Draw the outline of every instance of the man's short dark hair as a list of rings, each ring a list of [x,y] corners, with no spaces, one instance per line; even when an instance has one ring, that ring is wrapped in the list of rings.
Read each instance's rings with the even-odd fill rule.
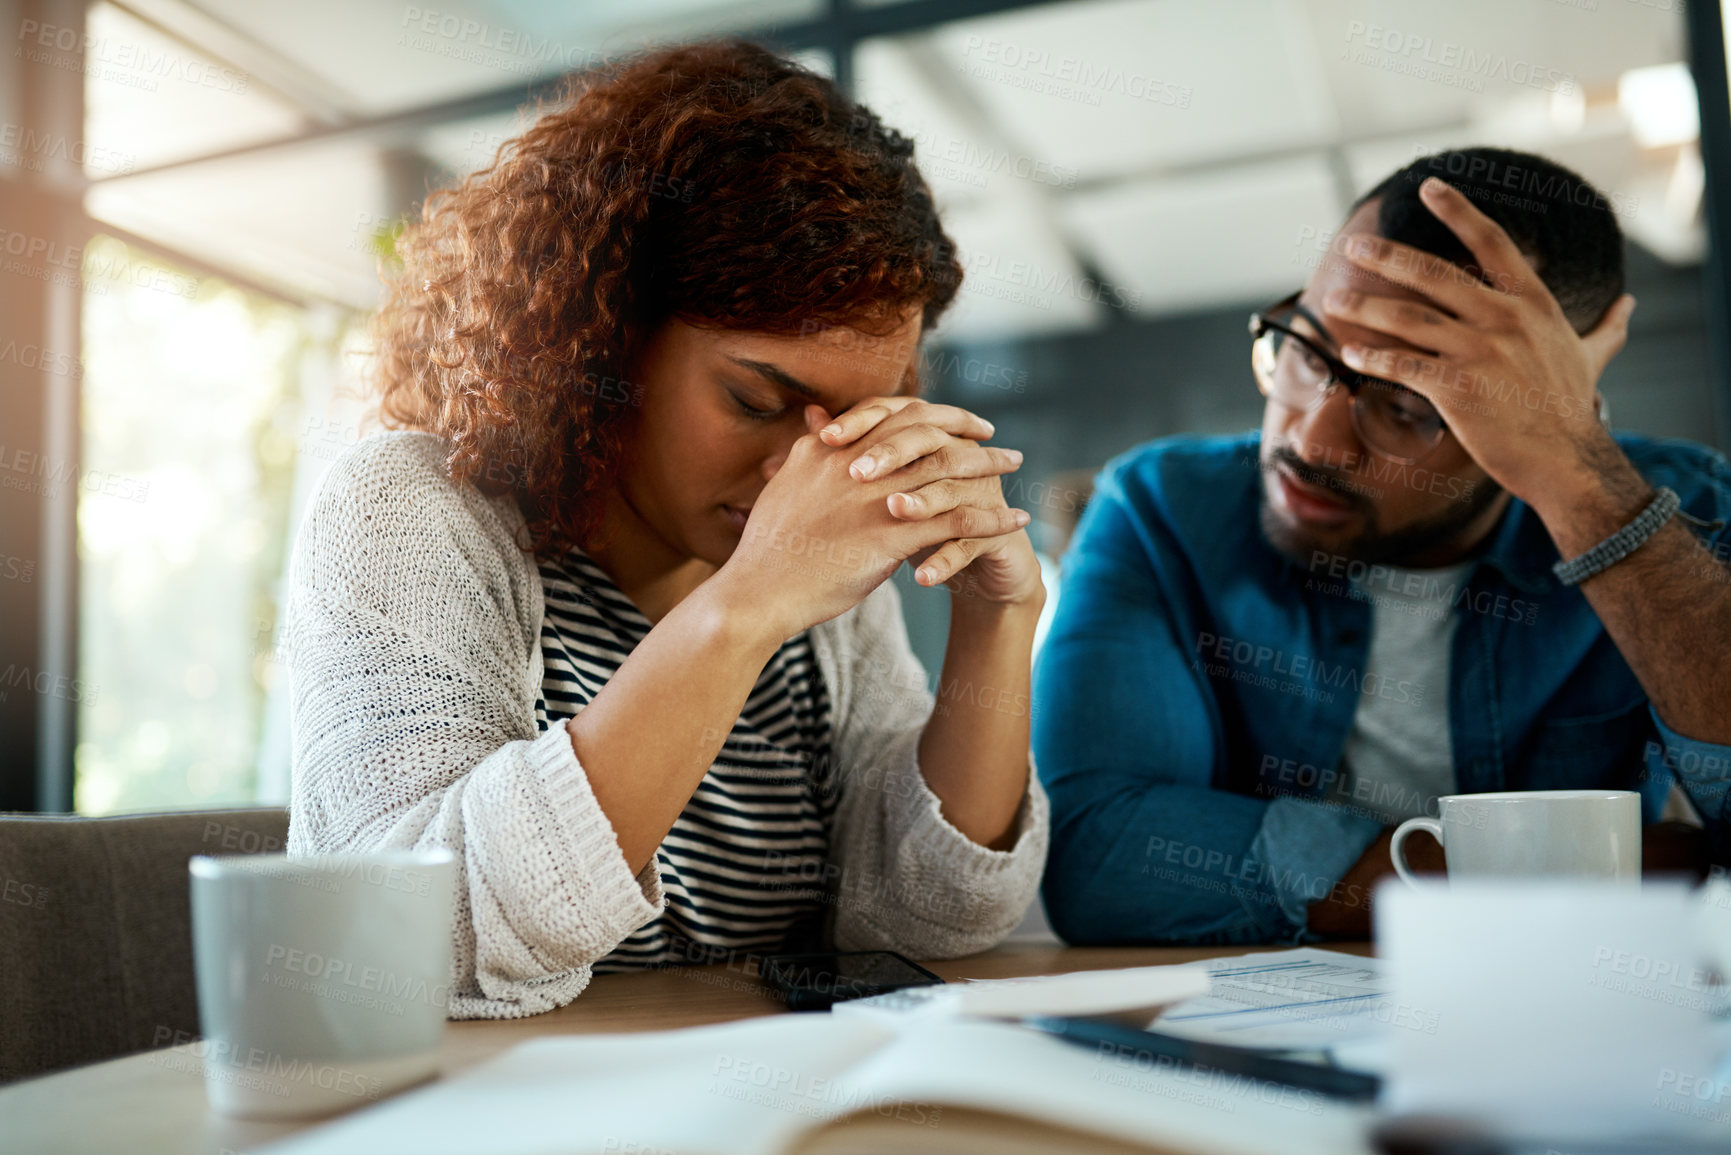
[[[1425,178],[1435,176],[1466,194],[1478,209],[1502,227],[1530,261],[1578,334],[1594,327],[1624,288],[1623,237],[1609,199],[1576,173],[1541,156],[1505,149],[1473,147],[1423,156],[1385,179],[1353,205],[1355,210],[1371,200],[1378,200],[1378,230],[1383,237],[1417,248],[1464,267],[1477,267],[1471,253],[1419,198],[1418,189]]]

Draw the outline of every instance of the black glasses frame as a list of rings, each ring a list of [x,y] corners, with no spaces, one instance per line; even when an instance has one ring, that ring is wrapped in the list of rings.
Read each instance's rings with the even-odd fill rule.
[[[1405,457],[1374,447],[1364,436],[1358,404],[1352,408],[1354,427],[1366,449],[1398,464],[1414,464],[1433,452],[1449,433],[1447,422],[1428,399],[1403,385],[1356,371],[1322,347],[1313,339],[1293,329],[1290,325],[1270,316],[1296,307],[1302,291],[1297,291],[1270,307],[1250,314],[1248,326],[1253,344],[1272,330],[1297,341],[1328,369],[1328,379],[1319,387],[1315,404],[1319,404],[1336,387],[1344,387],[1356,403],[1362,389],[1369,385],[1408,394],[1436,414],[1439,430],[1435,440],[1418,457]]]

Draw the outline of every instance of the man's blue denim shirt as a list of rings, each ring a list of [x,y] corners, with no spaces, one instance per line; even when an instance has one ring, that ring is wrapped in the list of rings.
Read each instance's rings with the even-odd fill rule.
[[[1384,825],[1362,809],[1318,801],[1338,768],[1361,693],[1413,694],[1409,684],[1363,684],[1372,613],[1362,587],[1371,575],[1322,554],[1308,564],[1286,560],[1260,533],[1259,435],[1161,439],[1117,457],[1103,469],[1063,566],[1061,598],[1035,672],[1033,752],[1052,804],[1052,844],[1043,890],[1052,924],[1069,942],[1303,942],[1307,904],[1327,895]],[[1554,578],[1557,551],[1537,514],[1514,500],[1459,588],[1447,705],[1458,792],[1578,788],[1639,789],[1647,822],[1655,821],[1674,780],[1680,781],[1709,828],[1714,862],[1731,861],[1731,747],[1691,740],[1668,729],[1583,595]],[[1687,442],[1618,435],[1618,442],[1648,481],[1676,489],[1687,513],[1715,525],[1699,531],[1712,552],[1702,580],[1731,581],[1731,466],[1715,452]],[[1703,637],[1699,661],[1724,662],[1731,639]],[[1448,483],[1411,466],[1400,484]]]

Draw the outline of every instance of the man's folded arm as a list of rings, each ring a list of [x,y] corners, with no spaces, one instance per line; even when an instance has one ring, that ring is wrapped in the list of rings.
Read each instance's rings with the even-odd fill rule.
[[[1648,778],[1678,783],[1703,821],[1712,863],[1731,867],[1731,745],[1722,741],[1726,680],[1711,646],[1702,647],[1699,639],[1715,635],[1712,626],[1700,627],[1661,664],[1667,677],[1681,676],[1683,690],[1649,684],[1653,671],[1630,652],[1628,640],[1632,633],[1657,633],[1619,620],[1615,610],[1595,605],[1615,642],[1648,691],[1653,732],[1643,751]],[[1652,543],[1675,572],[1638,585],[1629,602],[1638,610],[1671,601],[1674,617],[1687,623],[1718,605],[1722,618],[1731,608],[1726,592],[1731,584],[1731,464],[1723,456],[1697,446],[1665,443],[1647,447],[1648,455],[1661,452],[1662,470],[1643,458],[1642,475],[1655,484],[1668,483],[1685,497],[1676,519],[1692,531],[1689,536],[1673,531],[1673,541]],[[1703,709],[1683,710],[1666,699],[1700,699],[1714,726],[1702,724]],[[1646,546],[1605,573],[1610,577],[1651,549]]]
[[[1052,841],[1044,887],[1048,914],[1059,933],[1071,943],[1299,941],[1304,934],[1304,907],[1328,892],[1381,830],[1378,823],[1310,800],[1258,798],[1226,790],[1219,714],[1198,647],[1183,641],[1197,630],[1163,592],[1156,567],[1183,563],[1163,558],[1149,526],[1152,501],[1144,492],[1127,498],[1123,466],[1105,471],[1065,564],[1062,597],[1036,671],[1035,754],[1052,806]]]
[[[1649,775],[1673,777],[1682,787],[1704,824],[1708,841],[1708,855],[1714,865],[1731,867],[1731,747],[1690,738],[1670,728],[1661,718],[1656,708],[1649,707],[1657,737],[1648,743],[1645,750],[1646,770]]]

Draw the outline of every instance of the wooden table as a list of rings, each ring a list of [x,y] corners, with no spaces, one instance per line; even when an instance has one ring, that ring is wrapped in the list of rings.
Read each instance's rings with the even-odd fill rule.
[[[265,1123],[229,1120],[208,1111],[204,1094],[201,1059],[186,1045],[119,1058],[29,1080],[0,1089],[0,1149],[38,1155],[237,1155],[321,1122]],[[598,976],[580,997],[562,1009],[523,1020],[451,1022],[442,1046],[441,1068],[447,1076],[527,1039],[545,1035],[643,1031],[705,1025],[782,1012],[778,999],[746,968],[722,965]],[[948,980],[999,978],[1110,968],[1181,963],[1272,948],[1078,948],[1038,945],[1007,945],[981,955],[925,964]],[[1370,943],[1337,944],[1333,948],[1370,955]]]

